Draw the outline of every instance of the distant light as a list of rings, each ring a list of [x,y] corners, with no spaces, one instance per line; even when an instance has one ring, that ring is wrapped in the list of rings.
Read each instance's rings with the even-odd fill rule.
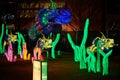
[[[12,1],[8,2],[9,4],[13,4],[15,2],[10,2]]]

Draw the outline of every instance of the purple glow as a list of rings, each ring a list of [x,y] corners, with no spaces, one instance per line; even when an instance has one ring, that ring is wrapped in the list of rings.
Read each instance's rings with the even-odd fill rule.
[[[12,43],[10,42],[8,46],[8,51],[7,51],[4,53],[6,57],[9,62],[15,62],[17,58],[17,56],[14,56],[13,53]]]

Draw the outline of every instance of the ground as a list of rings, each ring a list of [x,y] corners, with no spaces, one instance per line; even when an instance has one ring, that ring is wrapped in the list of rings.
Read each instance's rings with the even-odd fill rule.
[[[109,61],[109,74],[106,76],[102,76],[102,71],[101,72],[99,73],[88,72],[85,68],[85,70],[80,70],[79,68],[79,64],[78,62],[74,62],[73,58],[73,54],[68,54],[69,53],[65,54],[61,54],[61,56],[57,56],[57,58],[56,59],[46,58],[45,58],[48,63],[48,80],[119,80],[120,74],[119,75],[120,71],[119,69],[120,67],[120,56],[110,56]],[[33,72],[33,65],[31,61],[32,60],[26,61],[20,59],[16,59],[18,60],[15,62],[11,62],[13,63],[8,62],[4,56],[1,56],[0,59],[0,80],[32,80]],[[102,69],[101,67],[101,71]]]

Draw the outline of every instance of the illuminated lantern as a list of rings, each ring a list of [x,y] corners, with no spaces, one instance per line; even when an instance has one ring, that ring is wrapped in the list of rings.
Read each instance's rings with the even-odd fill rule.
[[[28,50],[27,49],[26,44],[25,42],[22,46],[22,50],[23,48],[22,52],[22,56],[24,60],[30,60],[30,54],[28,54]]]
[[[86,47],[85,47],[88,35],[89,19],[88,17],[85,22],[84,31],[84,32],[81,44],[79,45],[81,46],[75,45],[75,44],[72,39],[69,33],[67,35],[68,40],[70,44],[74,51],[74,58],[75,62],[78,62],[79,60],[80,64],[80,69],[86,69],[87,68],[86,63]]]
[[[94,54],[95,53],[90,50],[88,49],[90,48],[87,48],[88,58],[87,56],[86,61],[88,64],[88,72],[93,71],[95,74],[96,72],[96,58]]]
[[[2,26],[0,38],[0,54],[4,53],[3,52],[3,50],[2,47],[3,49],[2,42],[2,41],[4,33],[4,24],[2,24]]]
[[[40,36],[40,33],[42,33],[46,35],[48,35],[52,32],[53,33],[58,33],[62,30],[62,26],[60,25],[65,24],[66,24],[70,22],[72,18],[71,15],[70,11],[68,10],[70,9],[60,8],[56,8],[56,7],[55,3],[51,0],[50,0],[51,4],[49,9],[43,8],[41,8],[36,16],[35,20],[35,24],[31,27],[30,28],[28,33],[31,39],[35,39],[39,34]]]
[[[47,65],[48,67],[47,61],[42,61],[44,60],[40,61],[42,60],[34,60],[33,63],[33,80],[47,80],[47,76],[48,70]]]
[[[97,57],[98,58],[98,62],[97,62],[98,64],[97,67],[98,67],[97,71],[100,71],[100,53],[103,56],[103,59],[102,59],[102,66],[103,66],[103,75],[107,75],[108,74],[108,65],[109,63],[108,63],[108,58],[111,55],[112,52],[112,50],[109,50],[108,52],[104,52],[104,50],[102,50],[101,46],[100,47],[101,43],[103,42],[100,40],[98,41],[98,46],[97,46],[97,54],[98,56]],[[99,63],[98,62],[99,62]]]
[[[57,34],[55,39],[52,43],[51,56],[54,60],[55,58],[55,48],[57,44],[60,39],[60,33]]]
[[[33,50],[34,55],[34,59],[37,59],[35,60],[39,59],[40,56],[42,52],[42,49],[37,47],[36,46]]]
[[[7,51],[4,53],[6,57],[9,62],[15,62],[17,57],[18,56],[14,56],[13,53],[12,43],[10,42],[8,46],[8,51]]]
[[[54,21],[59,24],[66,24],[70,22],[72,17],[71,18],[71,14],[69,10],[70,9],[59,8],[57,9],[56,10],[57,16]]]
[[[115,46],[114,41],[114,39],[106,38],[102,32],[101,31],[102,37],[96,37],[93,41],[91,46],[87,48],[88,58],[87,56],[88,68],[89,68],[88,71],[92,70],[92,71],[96,72],[94,71],[99,72],[100,72],[101,67],[100,69],[101,65],[100,66],[101,63],[101,59],[100,55],[101,55],[103,56],[102,61],[103,71],[103,75],[107,75],[108,73],[108,59],[112,52],[112,51],[111,47],[112,48]],[[93,54],[97,53],[97,57],[95,59],[95,55]],[[94,63],[96,62],[96,69],[95,71],[95,66],[94,68],[95,64]]]

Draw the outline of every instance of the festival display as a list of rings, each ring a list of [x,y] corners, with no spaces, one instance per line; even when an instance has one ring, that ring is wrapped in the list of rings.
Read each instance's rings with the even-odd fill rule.
[[[17,56],[13,54],[13,50],[12,43],[11,41],[8,45],[8,50],[4,53],[6,57],[9,62],[15,62],[17,58]]]
[[[45,50],[52,48],[52,39],[48,37],[47,39],[44,34],[41,33],[43,37],[38,39],[35,47],[33,50],[34,55],[33,59],[34,59],[38,60],[36,59],[40,60],[44,60],[44,59],[42,54],[43,50],[47,49]]]
[[[50,49],[51,47],[51,56],[54,60],[55,56],[55,49],[56,45],[58,42],[60,38],[60,33],[58,33],[62,30],[62,26],[60,25],[65,24],[66,24],[70,22],[71,20],[71,14],[69,10],[70,9],[60,8],[56,8],[56,4],[51,0],[50,0],[51,4],[50,3],[50,8],[46,9],[48,8],[41,8],[35,18],[35,22],[30,28],[28,34],[31,39],[34,40],[38,38],[36,46],[33,51],[34,55],[34,59],[38,59],[36,55],[37,55],[38,52],[38,55],[41,55],[42,50],[46,49]],[[52,39],[48,39],[44,37],[47,36],[49,36],[51,33],[56,34],[57,34],[55,39],[52,43]],[[38,37],[41,36],[42,34],[43,38]],[[49,52],[47,50],[47,56]]]
[[[60,33],[57,34],[55,39],[52,43],[51,56],[54,60],[55,58],[55,48],[60,38]]]
[[[41,52],[42,54],[42,51],[47,50],[47,57],[49,54],[48,50],[51,49],[51,56],[54,60],[55,58],[55,48],[60,38],[60,33],[58,33],[55,38],[54,41],[50,38],[45,38],[45,37],[43,34],[43,38],[39,38],[35,47],[33,51],[34,55],[34,59],[41,59],[36,56],[41,56],[42,56]],[[38,54],[39,55],[37,55],[37,54]]]
[[[20,58],[26,60],[30,60],[30,54],[28,54],[27,45],[23,36],[20,32],[17,32],[18,40],[17,38],[18,46],[18,55],[20,55]]]
[[[89,22],[89,18],[87,18],[85,23],[84,32],[83,38],[80,46],[76,45],[75,44],[72,39],[69,33],[67,35],[68,40],[72,47],[74,51],[74,61],[77,62],[79,61],[80,63],[80,69],[86,69],[87,68],[85,63],[86,55],[86,50],[85,46],[88,35],[88,30]]]
[[[15,62],[17,58],[16,54],[15,56],[14,53],[13,47],[14,43],[17,41],[17,35],[15,34],[14,36],[11,32],[10,34],[6,35],[4,41],[4,45],[3,50],[4,48],[4,54],[9,62]],[[8,47],[6,51],[5,47]]]
[[[49,9],[45,8],[41,8],[36,16],[35,20],[35,24],[33,24],[30,28],[28,33],[29,37],[33,40],[37,38],[36,37],[40,35],[40,33],[42,33],[46,35],[48,35],[52,32],[53,33],[59,33],[62,29],[61,25],[64,24],[66,24],[70,22],[71,20],[71,14],[69,10],[70,9],[60,8],[56,8],[56,7],[55,3],[51,0],[50,0],[51,4]]]
[[[91,71],[95,73],[98,72],[100,72],[100,66],[101,62],[100,62],[101,60],[100,55],[104,56],[103,57],[102,61],[103,73],[101,74],[106,75],[108,75],[108,66],[109,62],[108,64],[109,60],[108,59],[109,57],[112,53],[112,48],[115,46],[114,39],[106,38],[102,32],[101,31],[102,37],[97,37],[93,40],[92,45],[86,48],[85,45],[87,38],[88,32],[88,28],[89,20],[87,17],[84,30],[84,33],[81,45],[80,46],[76,45],[75,44],[72,39],[69,33],[67,34],[68,40],[72,47],[74,51],[74,61],[76,62],[80,62],[80,69],[85,69],[87,68],[86,64],[87,66],[88,64],[88,72],[92,72]],[[97,54],[97,57],[94,55]]]
[[[4,29],[4,24],[2,24],[2,26],[0,38],[0,54],[3,54],[4,53],[2,39],[3,41]]]
[[[30,53],[28,54],[27,46],[26,41],[23,45],[22,43],[22,49],[21,58],[25,60],[30,60],[31,53],[30,55]]]
[[[36,70],[35,66],[39,66],[37,65],[40,64],[39,67],[42,65],[43,67],[45,63],[45,72],[43,71],[41,72],[45,73],[46,80],[47,80],[47,62],[44,62],[45,58],[43,56],[43,51],[46,50],[47,57],[49,57],[49,51],[47,50],[51,49],[51,58],[54,59],[56,58],[55,53],[55,49],[60,39],[60,32],[62,29],[62,24],[66,24],[70,22],[72,17],[70,12],[69,9],[61,8],[56,8],[56,7],[55,3],[51,0],[50,0],[51,4],[49,8],[41,8],[35,18],[35,22],[30,28],[28,32],[29,37],[34,41],[36,41],[36,45],[35,46],[32,50],[33,50],[33,53],[32,62],[34,62],[33,67]],[[111,55],[113,50],[112,49],[112,48],[117,45],[114,43],[114,39],[106,38],[104,34],[101,31],[102,37],[97,37],[92,41],[92,45],[88,47],[86,47],[87,38],[88,38],[89,19],[88,17],[85,22],[83,34],[83,37],[80,45],[76,45],[72,39],[71,35],[68,32],[67,34],[67,38],[74,52],[74,61],[80,63],[79,67],[81,68],[79,69],[88,69],[88,72],[95,72],[93,73],[100,72],[101,70],[101,62],[102,64],[102,75],[108,75],[109,60],[109,56]],[[5,34],[6,32],[5,38],[4,35],[4,24],[2,24],[2,26],[0,38],[0,54],[3,54],[3,52],[5,56],[9,62],[14,62],[16,61],[18,57],[16,56],[18,55],[21,59],[26,60],[30,60],[31,56],[30,52],[28,55],[27,43],[25,41],[24,36],[19,32],[14,33],[16,34],[12,34],[12,31],[9,35],[8,30],[7,28]],[[17,55],[16,54],[15,56],[13,46],[15,42],[17,42]],[[56,34],[55,35],[54,39],[52,38],[52,34]],[[59,55],[62,53],[59,51],[56,53]],[[36,71],[33,72],[36,73]],[[35,75],[34,78],[36,78]],[[102,60],[101,58],[102,55]],[[47,39],[46,37],[47,35]],[[7,46],[7,50],[6,48]],[[39,60],[39,64],[38,62]]]
[[[90,51],[95,52],[93,53],[97,53],[97,66],[96,64],[97,68],[96,71],[99,72],[100,72],[100,62],[101,58],[100,60],[100,55],[104,56],[103,57],[102,61],[103,71],[103,75],[107,75],[108,73],[108,66],[109,62],[108,64],[108,58],[112,53],[112,48],[117,45],[114,43],[114,39],[106,38],[102,32],[101,35],[102,33],[102,37],[97,37],[93,40],[92,44],[93,44],[90,49]]]
[[[42,55],[42,48],[44,47],[42,47],[44,43],[42,43],[41,39],[38,39],[38,40],[34,49],[33,50],[33,55],[34,55],[33,59],[38,60],[44,60],[43,56]]]
[[[13,46],[13,45],[16,45],[15,42],[17,42],[19,44],[17,45],[17,55],[20,56],[20,58],[25,60],[30,60],[30,54],[27,54],[29,52],[27,51],[26,43],[24,38],[23,35],[20,32],[17,32],[15,34],[10,33],[10,34],[6,34],[4,40],[3,50],[6,53],[6,49],[5,49],[6,46],[8,46],[8,50],[7,51],[9,50],[9,46]],[[12,48],[13,51],[11,52],[11,54],[13,54],[14,51],[14,49]],[[6,56],[7,58],[11,56]],[[10,53],[8,52],[8,53]],[[6,54],[5,54],[6,55]],[[12,56],[12,55],[11,55]]]

